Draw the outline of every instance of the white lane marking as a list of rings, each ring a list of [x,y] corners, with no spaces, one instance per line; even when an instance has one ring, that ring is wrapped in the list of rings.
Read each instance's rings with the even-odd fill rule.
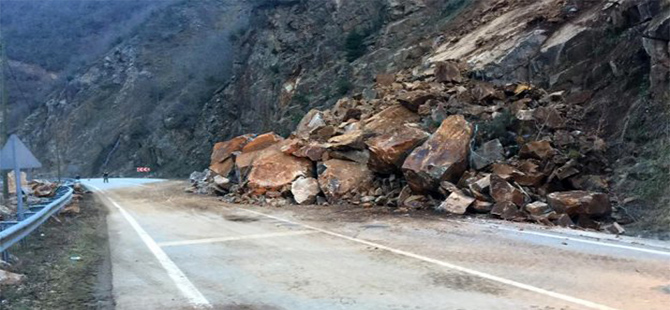
[[[209,302],[179,268],[156,243],[150,236],[128,212],[112,199],[105,195],[103,191],[96,187],[92,186],[97,190],[116,207],[126,220],[133,228],[161,265],[166,271],[168,275],[173,281],[177,287],[193,306],[200,308],[212,308],[212,306]]]
[[[413,253],[357,238],[351,237],[334,232],[281,218],[260,212],[241,208],[238,209],[284,222],[301,226],[307,229],[311,229],[325,234],[381,249],[400,255],[412,258],[434,264],[489,280],[518,288],[540,294],[593,309],[606,310],[615,310],[617,309],[586,300],[555,292],[511,280],[457,265]]]
[[[601,241],[595,241],[579,238],[571,237],[563,235],[558,235],[546,233],[530,231],[512,229],[503,227],[496,227],[496,229],[512,232],[534,235],[545,237],[578,242],[597,245],[637,251],[667,256],[670,256],[670,252],[650,249],[639,247],[630,246],[610,243]]]
[[[279,237],[288,236],[292,236],[312,234],[317,233],[316,231],[309,230],[307,231],[299,231],[287,232],[275,233],[259,234],[243,236],[230,237],[208,238],[191,240],[175,241],[156,243],[161,247],[179,246],[188,245],[200,244],[215,243],[223,242],[244,240],[259,239]]]

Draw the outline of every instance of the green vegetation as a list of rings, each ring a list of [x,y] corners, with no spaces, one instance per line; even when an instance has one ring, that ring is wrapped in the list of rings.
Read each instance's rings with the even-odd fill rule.
[[[349,79],[345,78],[340,78],[335,85],[336,87],[337,94],[342,96],[347,94],[348,93],[353,89],[353,85]]]
[[[368,48],[364,45],[365,36],[356,30],[352,30],[346,38],[345,43],[346,59],[350,62],[352,62],[359,58],[365,54]]]

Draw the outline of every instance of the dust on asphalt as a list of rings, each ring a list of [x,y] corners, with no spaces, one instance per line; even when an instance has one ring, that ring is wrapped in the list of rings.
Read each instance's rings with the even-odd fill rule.
[[[80,204],[81,213],[74,215],[60,215],[51,219],[27,238],[25,245],[13,247],[11,253],[19,259],[8,271],[25,274],[28,279],[22,284],[17,286],[3,287],[0,291],[0,308],[9,310],[20,309],[114,309],[112,290],[112,279],[106,220],[107,209],[91,194],[85,194]]]

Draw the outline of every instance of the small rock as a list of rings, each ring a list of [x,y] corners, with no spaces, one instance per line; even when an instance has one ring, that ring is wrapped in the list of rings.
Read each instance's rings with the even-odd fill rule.
[[[493,207],[490,213],[499,217],[506,220],[513,220],[519,217],[519,210],[518,206],[513,203],[509,201],[502,202],[497,202]]]
[[[476,199],[469,197],[462,193],[458,192],[452,192],[447,198],[444,202],[442,202],[438,208],[438,210],[445,211],[455,214],[465,214],[467,209]]]
[[[565,213],[571,216],[580,215],[584,215],[597,217],[607,215],[611,213],[612,209],[608,196],[602,193],[582,191],[569,191],[567,192],[557,192],[546,195],[548,202],[554,210],[560,213]]]
[[[539,141],[536,141],[524,144],[521,148],[518,155],[522,158],[533,158],[541,160],[554,156],[556,152],[551,145],[549,141],[543,140]]]
[[[624,234],[625,232],[625,230],[619,223],[615,222],[614,223],[607,225],[604,228],[607,232],[618,235]]]
[[[472,167],[477,170],[481,170],[494,163],[501,160],[505,159],[504,153],[504,149],[501,143],[498,139],[485,142],[481,147],[476,150],[472,152],[471,159]]]
[[[306,204],[313,204],[316,200],[317,195],[321,192],[317,180],[313,178],[309,177],[300,177],[292,183],[291,188],[291,192],[296,202],[301,205]]]
[[[510,184],[498,175],[494,174],[491,177],[491,185],[490,192],[491,190],[491,195],[497,203],[511,202],[517,206],[521,206],[524,204],[525,198],[524,194],[518,189]]]

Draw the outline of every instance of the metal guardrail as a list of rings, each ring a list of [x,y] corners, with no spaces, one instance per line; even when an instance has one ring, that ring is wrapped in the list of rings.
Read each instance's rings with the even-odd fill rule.
[[[31,206],[25,214],[26,218],[20,222],[13,221],[0,222],[2,225],[0,233],[0,252],[4,252],[10,247],[20,241],[40,226],[44,222],[60,210],[72,200],[73,188],[64,186],[59,188],[56,195],[56,199],[45,205],[39,205]]]

